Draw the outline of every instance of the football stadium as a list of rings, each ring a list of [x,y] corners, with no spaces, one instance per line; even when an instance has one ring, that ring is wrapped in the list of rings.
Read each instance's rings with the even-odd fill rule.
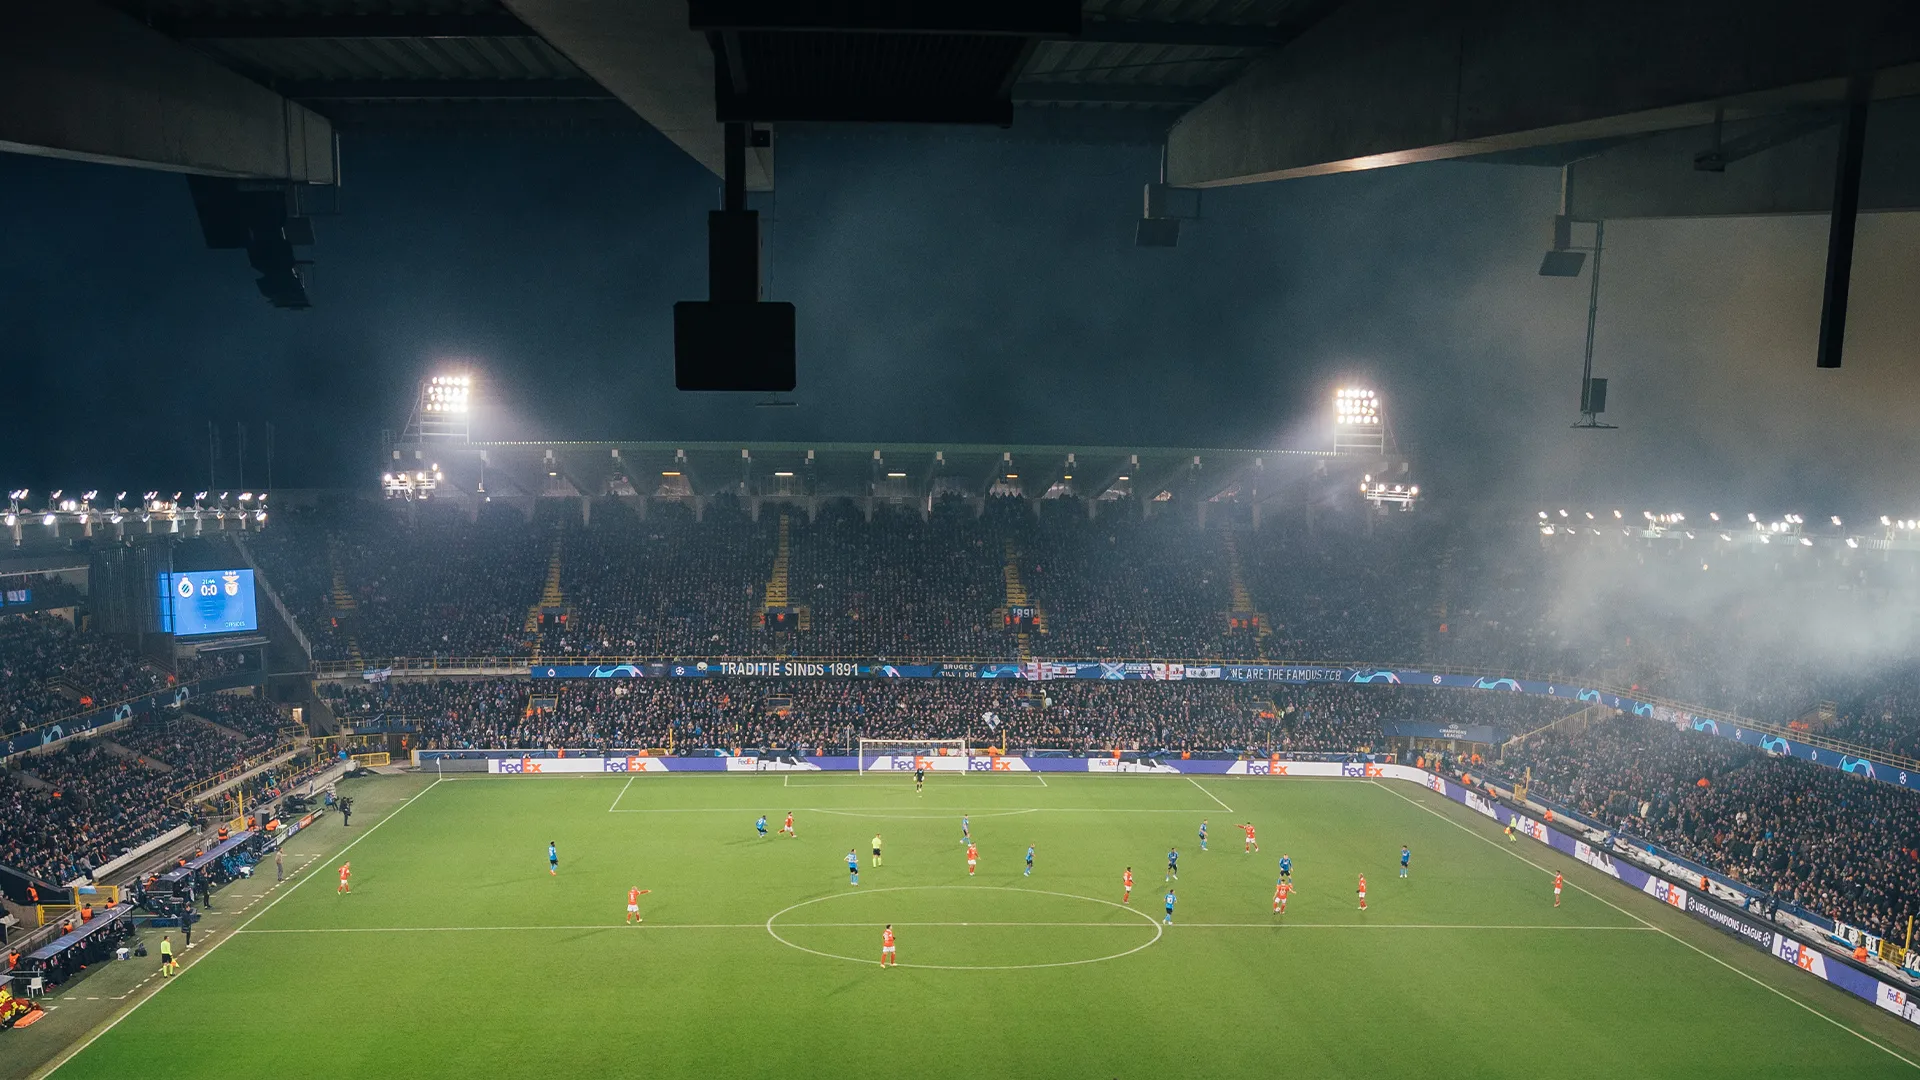
[[[969,5],[728,0],[58,0],[0,12],[0,482],[0,1080],[243,1077],[1597,1077],[1910,1076],[1920,1072],[1920,440],[1913,433],[1920,11],[1888,2],[1577,6],[1453,0],[1033,0]]]

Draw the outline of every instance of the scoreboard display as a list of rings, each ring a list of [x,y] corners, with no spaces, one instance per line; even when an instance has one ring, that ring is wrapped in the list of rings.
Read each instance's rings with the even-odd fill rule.
[[[229,569],[158,574],[160,631],[184,637],[258,630],[253,571],[249,569]]]

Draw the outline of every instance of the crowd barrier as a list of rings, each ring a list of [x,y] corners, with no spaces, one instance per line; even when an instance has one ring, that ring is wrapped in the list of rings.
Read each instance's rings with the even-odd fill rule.
[[[1420,785],[1591,868],[1910,1023],[1920,1027],[1920,1002],[1907,987],[1893,985],[1759,916],[1724,905],[1690,884],[1676,881],[1629,861],[1627,847],[1602,848],[1486,794],[1425,770],[1399,764],[1361,760],[1333,762],[1278,759],[1194,760],[1131,757],[1045,758],[897,754],[811,757],[753,756],[683,758],[646,754],[553,757],[518,751],[465,751],[445,757],[444,764],[496,775],[514,775],[750,772],[909,771],[919,767],[934,771],[1267,776],[1402,780]],[[415,761],[429,771],[443,762],[435,751],[416,752]]]

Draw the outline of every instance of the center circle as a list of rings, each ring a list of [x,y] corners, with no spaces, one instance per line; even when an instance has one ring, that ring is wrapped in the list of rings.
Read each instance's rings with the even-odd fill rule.
[[[834,893],[793,904],[769,916],[764,925],[771,938],[791,948],[825,958],[875,965],[879,959],[878,933],[887,922],[895,925],[903,956],[928,946],[928,936],[942,937],[947,952],[976,949],[980,930],[1030,937],[1050,930],[1093,938],[1151,929],[1151,937],[1114,950],[1109,941],[1098,948],[1112,950],[1074,959],[1020,963],[915,963],[903,961],[898,966],[935,970],[980,971],[1040,969],[1082,965],[1119,959],[1157,944],[1165,928],[1152,914],[1128,904],[1074,894],[1010,886],[929,885],[889,887]],[[930,916],[917,921],[891,912],[905,906],[909,914],[929,912],[929,908],[906,901],[900,904],[883,901],[887,915],[847,922],[801,921],[793,917],[796,912],[818,913],[816,906],[832,901],[852,901],[862,908],[877,906],[869,897],[914,893],[950,892],[965,895],[934,907]],[[1077,922],[1069,918],[1020,918],[1036,912],[1015,910],[997,919],[987,906],[1016,909],[1055,906],[1058,900],[1093,906],[1106,917]],[[858,956],[828,948],[816,948],[792,939],[812,932],[839,939],[825,944],[835,945],[857,933],[872,936],[872,954]],[[977,912],[988,917],[967,919],[944,918],[940,915],[971,915]],[[1115,911],[1144,921],[1144,929],[1129,918],[1114,918]]]

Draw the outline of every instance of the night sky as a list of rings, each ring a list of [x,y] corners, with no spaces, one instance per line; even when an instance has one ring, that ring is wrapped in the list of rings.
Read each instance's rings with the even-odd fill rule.
[[[717,182],[659,136],[347,136],[339,215],[318,219],[312,311],[273,311],[258,298],[242,252],[204,250],[183,179],[175,175],[0,154],[0,483],[34,488],[177,489],[205,482],[208,420],[222,425],[223,482],[234,483],[234,424],[249,426],[248,485],[264,485],[264,424],[276,425],[275,486],[369,486],[378,474],[381,430],[403,424],[415,380],[448,364],[470,364],[485,381],[484,437],[991,442],[1220,446],[1323,446],[1332,388],[1353,379],[1376,387],[1428,490],[1472,496],[1815,512],[1920,512],[1910,473],[1920,395],[1912,348],[1920,333],[1920,217],[1882,214],[1862,218],[1846,368],[1815,371],[1825,218],[1610,223],[1595,374],[1611,377],[1610,432],[1574,432],[1587,283],[1535,276],[1558,195],[1558,170],[1449,163],[1212,191],[1175,250],[1135,249],[1131,237],[1154,148],[1040,145],[972,136],[785,136],[777,148],[778,194],[764,202],[770,296],[799,306],[801,384],[795,409],[755,409],[752,398],[678,394],[671,385],[671,303],[705,296],[705,211],[717,204]]]

